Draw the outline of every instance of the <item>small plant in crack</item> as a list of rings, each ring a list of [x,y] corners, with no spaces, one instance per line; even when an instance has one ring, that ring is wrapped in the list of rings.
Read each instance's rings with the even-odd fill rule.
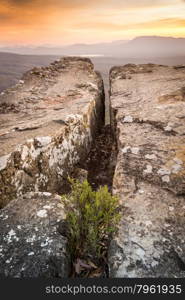
[[[83,181],[82,183],[77,180],[69,179],[71,184],[71,193],[68,195],[63,195],[62,198],[66,211],[66,225],[67,227],[66,234],[68,241],[68,247],[73,264],[73,276],[88,276],[97,277],[92,274],[101,275],[102,271],[101,265],[106,263],[107,255],[107,249],[110,238],[117,230],[117,226],[120,220],[119,205],[119,201],[117,197],[110,194],[107,186],[100,187],[97,191],[93,191],[87,180]]]

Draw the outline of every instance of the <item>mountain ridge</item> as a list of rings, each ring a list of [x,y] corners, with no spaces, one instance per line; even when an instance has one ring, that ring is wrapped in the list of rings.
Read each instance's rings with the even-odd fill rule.
[[[0,47],[1,52],[11,52],[18,54],[41,55],[85,55],[96,54],[108,56],[112,56],[116,55],[121,56],[125,56],[129,54],[132,54],[136,56],[140,56],[148,54],[157,55],[159,54],[164,55],[184,55],[185,47],[185,38],[168,37],[158,36],[140,36],[130,40],[117,40],[110,42],[90,44],[79,43],[65,46],[57,47],[51,46],[53,47],[44,46],[32,47],[28,46],[20,47]],[[155,48],[151,50],[151,46]]]

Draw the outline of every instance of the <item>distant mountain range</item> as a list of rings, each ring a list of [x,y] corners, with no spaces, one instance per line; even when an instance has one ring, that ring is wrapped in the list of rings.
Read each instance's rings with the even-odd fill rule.
[[[152,37],[139,37],[130,41],[122,40],[109,43],[102,43],[90,45],[84,44],[77,44],[69,46],[55,48],[47,47],[8,47],[0,48],[0,92],[18,82],[24,72],[36,66],[45,66],[64,55],[75,55],[92,56],[91,59],[94,64],[96,69],[100,71],[104,79],[106,89],[108,89],[108,73],[111,67],[117,65],[123,65],[127,63],[149,63],[147,62],[171,65],[184,64],[185,66],[185,38]]]
[[[67,46],[59,47],[43,46],[35,47],[27,46],[29,47],[23,46],[24,47],[19,46],[15,47],[0,47],[0,52],[4,52],[21,54],[36,55],[89,55],[109,55],[113,52],[114,52],[117,47],[122,47],[129,42],[126,40],[122,40],[120,41],[116,41],[108,43],[85,44],[74,44]]]
[[[108,43],[86,44],[76,44],[67,46],[59,47],[21,47],[0,47],[0,52],[9,52],[21,54],[38,55],[85,55],[89,56],[94,55],[127,57],[142,57],[149,56],[147,57],[155,56],[153,57],[161,56],[183,56],[185,53],[185,38],[162,37],[154,36],[146,36],[142,37],[138,37],[132,40],[121,40]]]
[[[128,52],[130,55],[135,54],[139,55],[138,56],[142,55],[153,56],[173,56],[175,55],[180,56],[184,56],[185,54],[185,38],[162,37],[153,36],[149,36],[147,37],[139,37],[134,39],[128,43],[126,45],[125,49],[123,50],[124,54]]]

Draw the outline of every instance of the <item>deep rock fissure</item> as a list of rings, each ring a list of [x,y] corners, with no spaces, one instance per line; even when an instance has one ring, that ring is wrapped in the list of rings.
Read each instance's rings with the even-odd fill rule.
[[[109,123],[109,125],[105,125],[102,129],[100,133],[95,139],[93,143],[89,154],[85,162],[79,166],[87,171],[87,179],[90,185],[92,186],[93,190],[98,190],[99,187],[107,185],[110,193],[112,193],[113,178],[116,164],[116,157],[117,153],[115,144],[114,139],[111,128]],[[108,255],[108,245],[106,246],[106,252],[105,256],[107,262],[103,261],[103,266],[102,274],[97,277],[104,277],[109,278]]]
[[[101,130],[99,135],[95,139],[92,144],[91,149],[87,157],[87,160],[79,165],[81,167],[87,170],[87,177],[88,181],[94,190],[97,190],[100,186],[107,185],[111,193],[112,189],[112,184],[116,162],[116,153],[117,155],[116,146],[110,124],[104,126]]]
[[[110,125],[111,115],[110,104],[107,91],[105,91],[105,96],[104,100],[105,106],[105,115],[103,124],[99,131],[97,131],[91,146],[90,151],[87,155],[86,159],[80,162],[76,166],[77,172],[76,174],[74,170],[74,176],[78,179],[82,180],[86,178],[93,190],[97,190],[101,186],[108,186],[109,192],[112,193],[113,181],[114,174],[117,160],[117,146],[114,132],[111,123]],[[109,246],[107,244],[106,254],[107,262],[102,264],[104,264],[102,274],[98,277],[104,277],[109,278],[108,254],[108,250]],[[70,274],[73,274],[74,277],[74,266],[73,262],[71,262],[71,270]],[[84,176],[83,170],[86,172]],[[79,175],[78,170],[81,170]],[[70,186],[69,189],[70,192]]]

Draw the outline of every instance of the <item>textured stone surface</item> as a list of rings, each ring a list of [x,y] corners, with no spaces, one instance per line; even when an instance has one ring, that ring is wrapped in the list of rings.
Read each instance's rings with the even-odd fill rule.
[[[68,277],[69,273],[69,258],[66,252],[66,240],[58,231],[58,226],[65,217],[62,203],[59,196],[44,192],[35,193],[31,192],[24,195],[24,196],[10,202],[5,208],[0,211],[0,276],[19,277]]]
[[[148,64],[149,65],[128,65],[121,67],[114,67],[110,72],[111,92],[112,124],[118,147],[118,157],[113,186],[114,192],[119,194],[124,208],[118,236],[111,244],[109,255],[110,270],[113,277],[185,277],[185,185],[185,74],[185,69]]]
[[[104,119],[104,91],[101,76],[93,70],[93,65],[89,59],[77,58],[63,58],[53,63],[49,67],[43,68],[36,68],[25,74],[17,86],[5,91],[0,97],[0,206],[4,206],[12,199],[30,191],[62,192],[65,182],[65,178],[72,171],[75,164],[84,159],[90,149],[91,142],[97,131],[103,123]]]

